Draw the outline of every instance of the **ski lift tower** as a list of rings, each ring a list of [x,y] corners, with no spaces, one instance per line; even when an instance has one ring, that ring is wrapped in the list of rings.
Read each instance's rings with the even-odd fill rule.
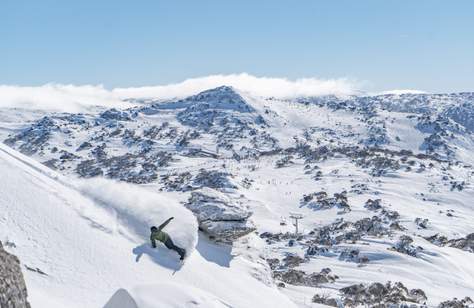
[[[294,227],[295,225],[295,234],[298,234],[298,220],[302,219],[304,217],[303,214],[299,213],[290,213],[290,218],[295,220]]]

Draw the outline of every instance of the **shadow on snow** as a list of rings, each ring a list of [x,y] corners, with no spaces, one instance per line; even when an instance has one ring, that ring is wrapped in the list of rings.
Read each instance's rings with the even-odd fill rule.
[[[143,255],[147,255],[152,261],[161,266],[175,271],[179,270],[183,264],[179,261],[179,256],[176,252],[169,250],[159,242],[157,248],[153,249],[150,244],[147,242],[135,247],[132,251],[135,256],[135,261],[139,262]],[[229,267],[230,263],[233,258],[231,245],[219,244],[210,241],[206,236],[199,234],[198,241],[196,248],[197,251],[206,261],[211,262],[223,267]]]
[[[217,244],[210,241],[205,235],[199,234],[198,241],[196,249],[199,253],[206,261],[211,262],[223,267],[229,267],[231,261],[233,257],[232,252],[232,246],[223,244]]]
[[[179,259],[179,255],[175,252],[167,249],[164,245],[159,244],[154,250],[149,243],[145,243],[135,247],[132,251],[135,256],[135,261],[139,262],[141,258],[144,254],[149,255],[150,259],[159,265],[173,270],[175,271],[180,269],[182,267],[182,263]]]

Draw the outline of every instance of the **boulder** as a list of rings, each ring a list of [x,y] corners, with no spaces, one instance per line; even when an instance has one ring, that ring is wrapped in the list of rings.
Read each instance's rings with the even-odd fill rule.
[[[186,207],[194,213],[198,220],[200,229],[206,233],[212,238],[219,241],[230,242],[255,230],[255,226],[249,218],[252,214],[247,207],[237,201],[232,199],[225,194],[209,188],[204,188],[200,190],[192,192],[191,196],[185,204]]]
[[[208,221],[200,222],[199,226],[201,230],[207,234],[210,238],[220,242],[224,242],[229,243],[234,241],[241,237],[253,232],[256,228],[253,222],[245,220],[247,221]]]
[[[17,257],[5,251],[0,241],[0,307],[5,308],[29,308],[30,306],[27,300],[27,291],[25,282],[21,270],[19,261]]]

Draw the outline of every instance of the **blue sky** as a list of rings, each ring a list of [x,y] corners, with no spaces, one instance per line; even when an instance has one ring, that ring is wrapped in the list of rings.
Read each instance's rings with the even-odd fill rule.
[[[315,0],[271,1],[216,1],[201,0],[197,1],[122,1],[118,0],[44,1],[0,0],[0,84],[41,85],[50,82],[81,84],[104,84],[107,88],[175,83],[191,77],[245,72],[258,76],[297,78],[301,77],[336,78],[345,77],[366,82],[364,87],[372,91],[395,89],[419,89],[434,92],[461,91],[474,91],[474,1],[445,1],[427,0],[319,1]]]

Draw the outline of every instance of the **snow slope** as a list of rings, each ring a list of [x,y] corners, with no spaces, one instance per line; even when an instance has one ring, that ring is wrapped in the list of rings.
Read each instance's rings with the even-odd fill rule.
[[[150,215],[157,219],[172,215],[176,217],[169,229],[183,232],[177,234],[177,242],[192,243],[197,234],[195,218],[183,207],[174,207],[168,202],[165,211],[148,211],[149,202],[154,201],[157,208],[165,199],[157,194],[147,191],[133,191],[132,185],[94,182],[80,185],[82,193],[69,184],[59,175],[4,145],[0,145],[0,168],[2,176],[0,180],[0,234],[4,243],[10,243],[9,249],[18,256],[25,266],[24,271],[32,307],[102,307],[118,288],[137,290],[141,298],[152,296],[142,307],[183,307],[186,301],[192,302],[194,306],[211,307],[246,307],[263,306],[270,303],[275,307],[291,307],[292,303],[274,288],[266,285],[249,274],[249,264],[242,258],[232,257],[229,251],[209,243],[203,239],[199,241],[196,251],[190,255],[183,267],[174,253],[161,247],[156,250],[150,248],[145,235],[145,227],[139,229],[138,224],[150,222]],[[120,202],[133,202],[139,206],[130,211],[110,204],[114,196],[124,199]]]
[[[340,279],[333,284],[321,286],[317,288],[287,285],[281,290],[302,307],[311,307],[310,300],[314,294],[329,294],[337,297],[338,289],[349,285],[371,281],[384,283],[388,281],[399,281],[409,288],[421,288],[427,293],[429,307],[435,307],[441,302],[454,297],[461,298],[474,295],[474,269],[472,265],[474,258],[472,253],[453,248],[437,246],[415,235],[447,234],[449,238],[458,238],[472,232],[472,217],[474,217],[474,207],[470,206],[473,191],[468,190],[454,193],[446,189],[424,195],[428,200],[423,202],[419,192],[424,191],[427,184],[420,174],[403,173],[399,176],[389,177],[376,181],[366,174],[360,173],[346,162],[336,159],[319,164],[320,169],[326,176],[315,184],[310,177],[293,177],[304,165],[298,163],[282,170],[266,168],[267,164],[273,164],[272,160],[260,160],[260,170],[242,175],[256,179],[252,186],[246,192],[246,197],[259,202],[253,205],[254,219],[260,232],[284,233],[294,231],[291,219],[287,219],[292,212],[302,213],[305,217],[299,223],[300,233],[307,234],[315,228],[333,223],[335,218],[341,217],[338,209],[316,210],[312,208],[299,206],[301,197],[309,191],[325,190],[330,194],[345,190],[350,191],[354,177],[370,187],[366,195],[348,194],[352,211],[343,215],[344,221],[355,221],[378,213],[369,211],[363,206],[368,197],[381,198],[389,210],[400,212],[400,220],[407,230],[384,237],[369,236],[354,243],[341,243],[332,251],[310,257],[310,261],[301,264],[298,269],[308,273],[317,272],[324,268],[330,268]],[[287,245],[288,241],[282,241],[262,248],[265,258],[270,259],[291,255],[299,256],[304,259],[308,246],[296,243],[292,248]],[[415,237],[415,246],[424,247],[417,258],[390,249],[403,233]],[[338,256],[345,250],[359,250],[361,256],[369,257],[370,262],[362,266],[356,262],[342,259]],[[413,221],[418,217],[429,218],[430,224],[426,230],[418,227]],[[451,208],[456,212],[455,223],[444,214]],[[287,225],[280,226],[282,216],[286,219]]]
[[[347,298],[344,288],[359,284],[400,282],[409,289],[421,289],[424,295],[415,301],[402,299],[397,302],[436,308],[443,301],[474,295],[474,229],[472,225],[474,189],[474,135],[471,120],[474,108],[474,93],[381,95],[370,97],[307,97],[289,100],[255,97],[224,85],[184,99],[165,101],[152,98],[134,103],[137,107],[122,110],[114,109],[84,114],[52,113],[23,113],[17,110],[0,110],[0,135],[5,143],[51,168],[47,168],[3,146],[3,167],[15,176],[2,179],[6,221],[0,241],[12,236],[18,247],[11,249],[33,267],[37,267],[51,276],[28,271],[28,281],[37,299],[50,292],[33,279],[47,280],[61,296],[52,296],[62,304],[72,297],[76,304],[103,305],[120,287],[125,290],[117,293],[145,306],[160,303],[165,306],[196,302],[204,306],[260,307],[279,306],[318,307],[319,295],[343,303]],[[178,266],[175,253],[162,249],[152,252],[146,243],[149,224],[159,223],[170,215],[177,218],[167,229],[176,235],[176,241],[188,249],[190,256],[183,267]],[[219,237],[205,229],[207,224],[247,226],[242,237]],[[289,216],[294,211],[303,214],[297,236]],[[37,195],[49,212],[43,213],[32,204],[30,195]],[[46,221],[23,231],[11,219],[29,226],[28,219]],[[206,232],[216,240],[232,238],[230,245],[219,245],[206,239]],[[67,286],[53,284],[57,276],[70,282]],[[194,211],[202,231],[198,235],[196,220],[183,205]],[[14,202],[20,203],[18,211],[6,205]],[[22,196],[20,186],[27,188],[28,193]],[[408,244],[400,248],[401,238]],[[45,246],[44,241],[59,244]],[[38,249],[28,255],[27,249]]]

